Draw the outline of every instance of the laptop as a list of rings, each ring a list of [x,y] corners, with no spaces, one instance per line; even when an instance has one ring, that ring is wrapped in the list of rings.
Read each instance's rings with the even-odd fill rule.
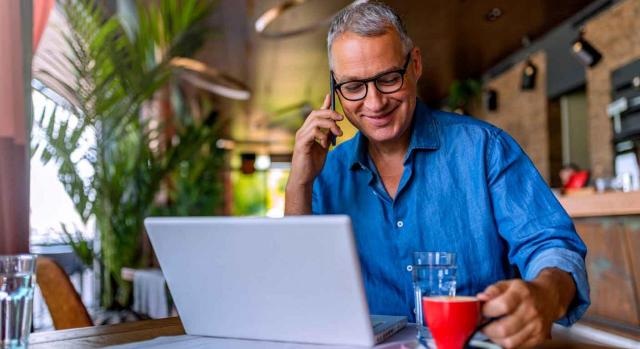
[[[362,281],[360,267],[349,216],[301,216],[278,218],[205,217],[199,218],[146,218],[145,225],[171,294],[187,334],[205,336],[334,345],[364,346],[370,347],[387,339],[406,325],[407,317],[391,316],[370,316]]]

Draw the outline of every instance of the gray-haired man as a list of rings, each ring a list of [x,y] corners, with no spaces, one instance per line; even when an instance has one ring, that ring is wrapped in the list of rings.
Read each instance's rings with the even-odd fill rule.
[[[528,158],[512,138],[499,129],[475,119],[429,109],[417,98],[417,82],[422,73],[421,52],[412,43],[399,17],[388,7],[380,3],[362,2],[346,8],[335,17],[328,35],[329,61],[346,118],[361,131],[329,153],[330,134],[341,136],[342,132],[336,123],[344,117],[330,110],[328,95],[321,109],[312,112],[297,133],[286,197],[286,214],[349,214],[353,223],[370,310],[374,313],[413,316],[413,297],[409,267],[413,251],[452,251],[458,254],[458,294],[476,296],[485,302],[482,313],[489,317],[503,317],[483,330],[493,341],[505,347],[528,347],[536,345],[549,336],[552,323],[572,324],[584,313],[590,301],[584,261],[586,248],[576,233],[572,223]]]

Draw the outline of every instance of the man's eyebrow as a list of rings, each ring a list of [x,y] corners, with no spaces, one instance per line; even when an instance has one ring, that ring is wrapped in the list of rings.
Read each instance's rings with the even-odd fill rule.
[[[348,82],[353,81],[358,81],[365,80],[391,72],[400,70],[403,68],[401,67],[393,67],[386,70],[377,73],[368,77],[363,78],[355,76],[345,76],[340,79],[338,79],[338,77],[334,75],[338,83]]]

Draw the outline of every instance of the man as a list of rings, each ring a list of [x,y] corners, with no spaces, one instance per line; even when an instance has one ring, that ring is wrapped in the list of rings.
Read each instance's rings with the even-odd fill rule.
[[[387,5],[365,2],[346,7],[333,21],[328,35],[329,61],[346,118],[361,131],[329,153],[330,135],[341,136],[342,132],[336,123],[344,117],[330,110],[328,95],[321,110],[312,111],[296,135],[291,171],[286,191],[286,214],[347,214],[352,218],[371,313],[414,316],[411,274],[412,253],[416,251],[449,251],[457,253],[458,274],[457,294],[474,295],[484,301],[483,314],[488,317],[502,317],[483,330],[493,341],[505,347],[531,347],[548,338],[553,321],[570,326],[588,307],[589,299],[584,260],[586,249],[576,233],[572,223],[528,158],[511,137],[495,127],[475,119],[429,109],[417,98],[417,82],[422,73],[421,52],[412,43],[399,17]]]

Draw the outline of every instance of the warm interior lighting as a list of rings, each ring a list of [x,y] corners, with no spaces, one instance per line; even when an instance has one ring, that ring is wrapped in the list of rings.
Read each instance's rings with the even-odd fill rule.
[[[501,8],[495,7],[490,10],[490,11],[486,13],[485,18],[487,21],[492,22],[493,22],[497,20],[502,16],[503,12]]]
[[[573,48],[573,52],[576,53],[582,50],[582,46],[581,42],[578,41],[574,43],[572,47]]]
[[[521,82],[521,90],[531,90],[535,89],[536,80],[537,74],[537,68],[528,58],[525,65],[523,70]]]
[[[179,57],[171,60],[170,65],[188,71],[180,77],[188,81],[194,85],[215,94],[232,99],[241,100],[248,100],[251,95],[249,88],[242,82],[207,65],[203,62],[187,58]]]
[[[271,162],[270,156],[266,154],[256,155],[255,166],[256,170],[266,170],[270,168]]]
[[[589,67],[593,67],[599,62],[602,57],[599,51],[595,48],[581,36],[572,44],[572,52],[575,57],[584,65]]]
[[[300,28],[277,32],[269,32],[265,29],[270,25],[285,12],[307,2],[307,0],[286,0],[276,6],[269,9],[259,16],[255,22],[255,29],[257,33],[264,37],[271,38],[284,38],[294,36],[311,32],[329,23],[334,16],[334,14],[310,24]],[[361,2],[364,0],[359,0],[352,2],[355,3]]]

